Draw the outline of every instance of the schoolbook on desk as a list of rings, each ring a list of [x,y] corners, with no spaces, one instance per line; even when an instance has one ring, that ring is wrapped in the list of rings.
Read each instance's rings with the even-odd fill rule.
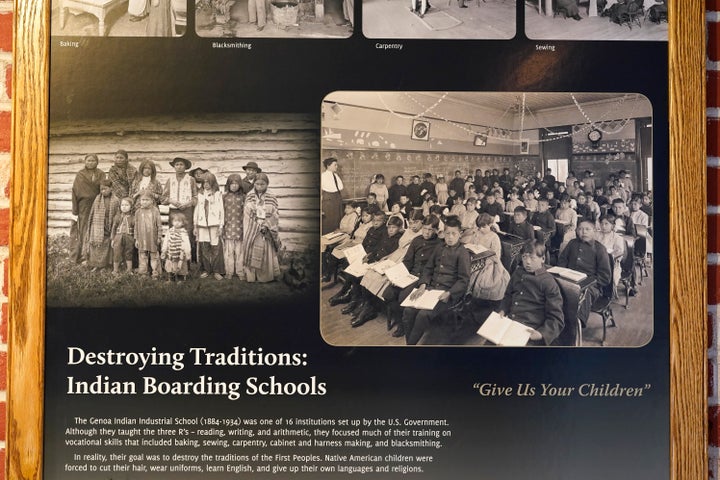
[[[345,257],[350,265],[357,262],[362,260],[367,254],[362,244],[358,244],[344,250]]]
[[[488,251],[488,249],[482,245],[478,244],[466,244],[465,247],[467,249],[474,254],[477,254],[482,253]]]
[[[506,346],[522,346],[526,345],[530,337],[531,329],[524,325],[505,316],[502,316],[496,312],[492,312],[476,333],[497,345]]]

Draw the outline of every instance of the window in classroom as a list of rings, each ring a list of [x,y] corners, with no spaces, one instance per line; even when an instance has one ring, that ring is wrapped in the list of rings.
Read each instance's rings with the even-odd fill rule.
[[[568,174],[568,159],[564,158],[560,159],[547,159],[547,168],[551,169],[553,174],[558,182],[562,182],[564,183],[567,178]]]
[[[653,172],[652,157],[646,157],[646,173],[647,175],[646,180],[647,186],[646,191],[651,192],[653,189]]]

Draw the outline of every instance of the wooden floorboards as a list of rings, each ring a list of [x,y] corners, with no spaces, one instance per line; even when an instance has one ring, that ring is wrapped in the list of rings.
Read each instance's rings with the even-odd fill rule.
[[[350,316],[341,314],[342,305],[330,307],[327,300],[342,287],[339,283],[334,287],[321,292],[321,311],[320,328],[323,339],[329,344],[337,346],[405,346],[405,338],[393,338],[387,328],[385,315],[381,313],[378,317],[357,328],[352,328],[350,324]],[[653,332],[653,279],[643,278],[642,285],[638,285],[638,295],[629,298],[629,307],[625,309],[625,291],[620,288],[619,297],[611,306],[617,326],[607,329],[605,347],[636,347],[643,346],[651,340]],[[447,329],[438,327],[426,334],[420,343],[427,345],[456,345],[479,346],[484,344],[484,340],[466,327],[464,331],[448,334]],[[587,326],[583,331],[583,347],[601,347],[602,331],[602,318],[597,314],[591,314]],[[652,275],[652,268],[647,271]]]

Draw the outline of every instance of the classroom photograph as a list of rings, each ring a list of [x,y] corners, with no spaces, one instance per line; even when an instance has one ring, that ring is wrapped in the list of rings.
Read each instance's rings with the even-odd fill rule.
[[[346,38],[352,36],[354,25],[354,0],[195,0],[195,28],[198,36],[216,38]]]
[[[187,306],[276,302],[303,296],[317,288],[319,256],[318,247],[318,125],[314,116],[299,114],[199,114],[125,118],[111,118],[51,122],[49,136],[48,217],[47,222],[47,306],[52,307],[116,307]]]
[[[330,94],[323,100],[321,118],[321,292],[320,334],[327,343],[337,346],[403,346],[418,345],[585,347],[640,347],[653,337],[653,107],[645,96],[634,93],[430,92],[387,92],[343,91]]]
[[[528,38],[534,40],[583,40],[668,41],[668,0],[525,0],[525,33]]]
[[[407,39],[493,39],[500,40],[514,38],[516,31],[516,0],[446,0],[409,0],[362,0],[363,35],[370,38]]]
[[[122,37],[172,37],[185,35],[187,23],[187,0],[52,0],[51,31],[53,36],[99,36]]]

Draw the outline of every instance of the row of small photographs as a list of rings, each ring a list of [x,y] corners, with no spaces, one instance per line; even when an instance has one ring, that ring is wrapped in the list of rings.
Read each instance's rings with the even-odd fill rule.
[[[212,38],[348,38],[355,30],[354,0],[193,0],[195,4],[195,29],[198,36]],[[516,36],[517,0],[436,0],[364,0],[362,4],[362,32],[367,38],[416,39],[458,39],[508,40]],[[667,13],[669,0],[524,0],[525,34],[532,40],[613,40],[668,41]],[[188,0],[52,0],[52,34],[59,36],[163,37],[179,37],[187,33]]]

